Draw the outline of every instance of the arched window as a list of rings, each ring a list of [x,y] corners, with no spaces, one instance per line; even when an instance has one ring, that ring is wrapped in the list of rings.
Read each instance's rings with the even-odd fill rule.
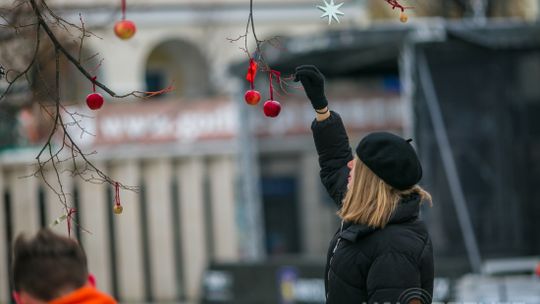
[[[180,40],[168,40],[157,45],[150,53],[147,59],[145,75],[146,87],[146,91],[157,91],[162,89],[173,83],[175,90],[170,93],[162,95],[162,98],[180,98],[189,99],[205,97],[210,95],[212,90],[209,81],[209,67],[206,59],[199,49],[192,44],[188,42]]]

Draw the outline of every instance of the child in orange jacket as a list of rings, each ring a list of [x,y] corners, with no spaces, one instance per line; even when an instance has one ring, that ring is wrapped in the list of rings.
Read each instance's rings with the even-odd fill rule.
[[[77,242],[71,239],[57,235],[47,229],[42,229],[34,238],[30,239],[20,236],[16,239],[14,247],[13,278],[15,289],[13,295],[17,304],[69,304],[73,303],[86,304],[112,304],[117,303],[112,297],[96,290],[93,278],[88,274],[86,255]]]

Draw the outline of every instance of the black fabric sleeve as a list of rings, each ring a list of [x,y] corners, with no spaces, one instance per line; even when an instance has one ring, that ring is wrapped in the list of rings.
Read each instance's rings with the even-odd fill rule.
[[[314,120],[311,127],[313,134],[315,145],[319,156],[320,174],[321,180],[326,189],[339,208],[347,190],[347,183],[349,171],[347,164],[353,157],[344,125],[340,116],[335,112],[331,111],[330,117],[323,121],[319,122]]]
[[[398,253],[387,253],[376,258],[370,267],[367,278],[368,304],[399,303],[409,303],[412,299],[416,299],[425,304],[431,303],[431,295],[426,291],[421,289],[421,276],[418,268],[409,256]]]

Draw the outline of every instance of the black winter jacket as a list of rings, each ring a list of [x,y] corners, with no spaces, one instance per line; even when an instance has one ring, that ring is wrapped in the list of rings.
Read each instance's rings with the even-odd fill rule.
[[[406,303],[413,295],[424,303],[431,303],[434,273],[432,247],[430,238],[423,222],[418,218],[420,201],[419,195],[412,195],[401,200],[388,225],[382,229],[376,229],[357,224],[343,223],[331,241],[328,252],[325,279],[327,304],[370,303]],[[346,132],[340,116],[336,112],[331,112],[331,117],[321,122],[314,121],[312,125],[313,134],[319,158],[321,180],[329,193],[339,207],[346,193],[349,170],[347,164],[353,157]]]

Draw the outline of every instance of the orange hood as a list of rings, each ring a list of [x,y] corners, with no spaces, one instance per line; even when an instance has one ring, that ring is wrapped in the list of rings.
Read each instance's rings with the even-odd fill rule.
[[[65,296],[56,299],[49,302],[48,304],[71,304],[75,303],[82,304],[116,304],[117,302],[110,296],[97,290],[97,289],[89,285],[86,285]]]

